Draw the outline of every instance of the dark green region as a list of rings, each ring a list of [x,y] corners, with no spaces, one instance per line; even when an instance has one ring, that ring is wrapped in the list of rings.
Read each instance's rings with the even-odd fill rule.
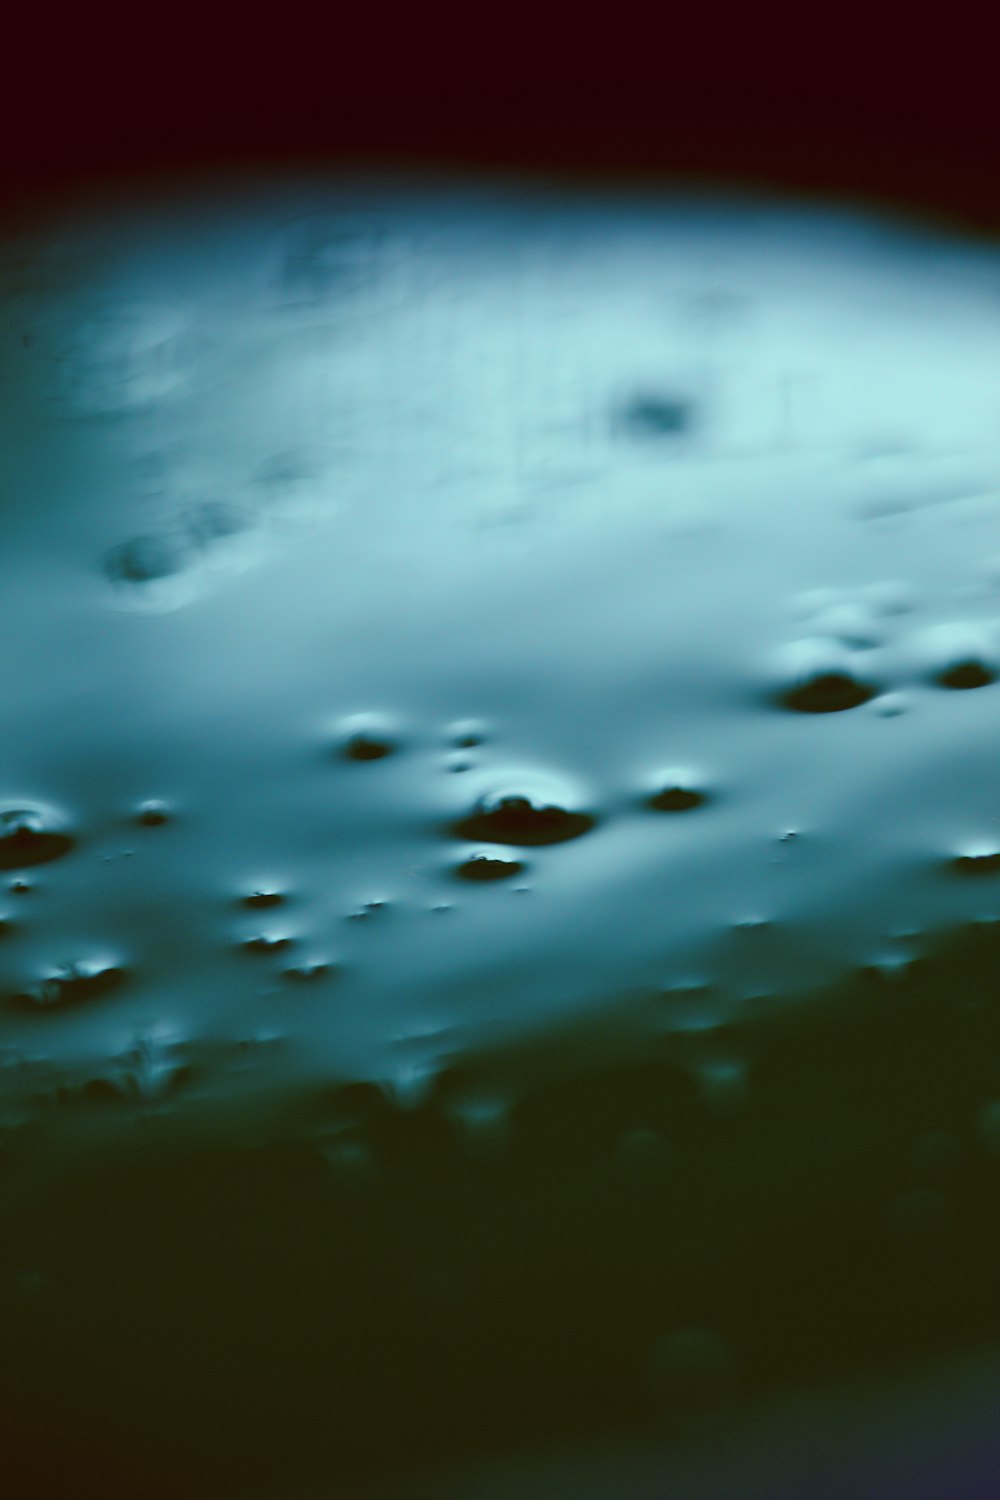
[[[891,981],[869,971],[820,1003],[731,1027],[718,1039],[747,1064],[747,1090],[737,1108],[719,1108],[685,1069],[669,1039],[636,1061],[526,1091],[513,1111],[507,1143],[489,1155],[470,1152],[448,1109],[470,1080],[446,1073],[428,1103],[402,1112],[369,1084],[303,1099],[283,1141],[256,1148],[129,1148],[131,1105],[108,1091],[67,1106],[121,1120],[121,1149],[53,1161],[43,1116],[4,1163],[0,1245],[5,1381],[0,1433],[7,1462],[29,1477],[16,1494],[250,1496],[318,1483],[332,1496],[391,1463],[407,1466],[631,1427],[654,1413],[651,1344],[672,1329],[708,1329],[732,1351],[741,1402],[788,1382],[799,1386],[986,1343],[1000,1332],[1000,1162],[982,1125],[984,1105],[1000,1096],[1000,1009],[995,1001],[1000,935],[986,926]],[[671,1422],[689,1418],[681,1388]]]

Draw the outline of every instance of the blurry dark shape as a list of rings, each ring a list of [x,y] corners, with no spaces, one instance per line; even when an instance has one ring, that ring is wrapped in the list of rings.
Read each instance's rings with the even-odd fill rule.
[[[956,663],[938,675],[936,680],[941,686],[956,690],[970,690],[990,685],[997,680],[996,674],[980,660],[970,659]]]
[[[530,797],[515,793],[505,793],[482,798],[474,812],[454,825],[453,831],[458,837],[471,841],[530,847],[554,844],[578,837],[595,826],[595,819],[588,814],[534,801]]]
[[[954,857],[951,863],[952,869],[958,874],[975,877],[990,876],[1000,873],[1000,851],[994,850],[965,853]]]
[[[242,905],[252,908],[272,908],[283,904],[286,898],[282,892],[266,889],[261,889],[251,892],[242,898]]]
[[[244,940],[243,946],[246,951],[253,954],[264,955],[278,951],[290,946],[292,940],[288,935],[260,933],[252,936]]]
[[[170,821],[170,811],[163,802],[156,800],[148,800],[140,805],[137,815],[137,821],[142,825],[148,827],[159,827]]]
[[[290,304],[314,305],[338,301],[350,306],[364,293],[377,285],[385,269],[388,250],[387,231],[377,223],[354,222],[350,218],[332,213],[319,213],[301,219],[286,231],[286,244],[277,279],[277,288],[282,298]]]
[[[863,705],[876,695],[876,689],[858,677],[842,672],[823,672],[800,682],[782,695],[780,701],[786,707],[802,713],[825,713],[845,711]]]
[[[333,966],[329,962],[322,960],[314,960],[287,967],[283,971],[285,977],[294,983],[311,983],[327,977],[332,973]]]
[[[61,966],[37,985],[10,997],[10,1002],[15,1008],[32,1012],[63,1009],[106,996],[119,988],[127,977],[123,967],[98,961],[83,961]]]
[[[143,584],[181,573],[189,563],[191,554],[190,544],[184,537],[166,532],[139,536],[117,546],[104,555],[103,566],[105,574],[112,582],[124,584]]]
[[[393,753],[395,747],[390,740],[362,732],[352,736],[344,746],[344,753],[347,758],[357,761],[371,761],[386,757]]]
[[[187,510],[182,517],[185,532],[196,545],[204,547],[221,540],[243,533],[253,525],[253,518],[245,511],[229,503],[218,501],[206,501]]]
[[[0,869],[18,869],[51,861],[65,855],[73,848],[74,840],[70,835],[52,826],[50,818],[38,808],[13,808],[0,811]]]
[[[634,395],[625,405],[620,414],[620,424],[624,430],[636,436],[653,438],[678,436],[691,431],[695,420],[695,406],[689,399],[648,393]]]
[[[456,873],[464,880],[475,882],[488,882],[504,879],[522,873],[524,867],[522,863],[516,860],[483,853],[479,853],[471,856],[457,867]]]
[[[704,793],[692,787],[679,784],[672,784],[666,786],[650,798],[648,805],[657,811],[674,812],[689,810],[702,805],[707,800]]]

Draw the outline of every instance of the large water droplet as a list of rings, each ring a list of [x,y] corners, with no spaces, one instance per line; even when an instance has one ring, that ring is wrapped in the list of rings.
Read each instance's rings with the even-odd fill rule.
[[[515,784],[484,794],[470,814],[454,825],[453,831],[458,837],[469,841],[528,847],[554,844],[578,837],[595,826],[595,816],[569,807],[566,798],[558,789],[528,780],[521,786]]]
[[[971,848],[953,857],[951,867],[955,872],[964,876],[979,877],[991,876],[1000,873],[1000,850],[990,845],[977,848]]]
[[[73,848],[74,840],[60,825],[60,821],[52,811],[38,807],[8,807],[0,811],[0,869],[9,870],[45,863],[67,854]]]
[[[11,997],[11,1002],[15,1008],[31,1011],[63,1010],[80,1003],[100,998],[118,989],[126,978],[126,970],[119,965],[103,959],[90,959],[59,966],[35,985]]]
[[[846,711],[866,703],[876,695],[877,687],[861,673],[852,657],[829,641],[815,639],[800,642],[785,653],[785,680],[777,698],[782,706],[803,713],[830,713]]]

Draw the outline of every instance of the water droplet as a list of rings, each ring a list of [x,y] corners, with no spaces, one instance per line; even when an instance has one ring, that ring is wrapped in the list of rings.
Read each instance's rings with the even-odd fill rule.
[[[488,882],[505,879],[522,873],[524,866],[521,862],[505,856],[480,851],[468,857],[455,871],[461,879],[473,882]]]
[[[341,752],[346,758],[359,762],[375,761],[390,756],[398,749],[398,738],[388,723],[379,717],[357,716],[342,726],[340,737]]]
[[[275,523],[296,525],[315,521],[336,511],[335,484],[332,472],[336,457],[334,450],[313,446],[304,446],[275,453],[262,462],[250,482],[251,497],[265,518]]]
[[[730,1020],[729,1004],[719,989],[709,983],[692,980],[663,986],[658,995],[665,1026],[669,1032],[695,1033],[716,1031]]]
[[[145,1035],[137,1038],[134,1046],[122,1056],[118,1082],[119,1086],[128,1097],[147,1103],[159,1103],[169,1098],[194,1077],[194,1068],[183,1060],[179,1045],[158,1035]]]
[[[781,705],[796,712],[821,714],[846,711],[866,703],[876,695],[876,686],[859,673],[852,658],[828,641],[814,639],[800,642],[785,654],[785,683],[777,698]]]
[[[181,532],[167,528],[158,532],[137,536],[109,550],[101,561],[101,569],[113,588],[113,599],[119,607],[153,612],[172,610],[190,601],[195,596],[195,585],[192,572],[196,554],[190,539]]]
[[[221,541],[241,535],[253,527],[253,517],[246,511],[230,503],[219,501],[207,501],[189,508],[177,518],[185,534],[196,547],[205,548]]]
[[[0,810],[0,868],[6,870],[17,869],[49,862],[68,853],[74,847],[74,840],[61,825],[61,821],[52,810],[36,807],[10,807]]]
[[[287,967],[283,971],[284,976],[292,982],[308,984],[327,978],[334,972],[334,966],[327,960],[314,959]]]
[[[939,686],[955,691],[973,690],[994,684],[1000,672],[1000,657],[994,640],[988,629],[967,624],[954,623],[939,626],[925,632],[916,644],[930,676]]]
[[[276,907],[283,904],[287,898],[282,892],[269,888],[259,888],[241,898],[241,903],[246,907],[259,909]]]
[[[59,966],[36,985],[12,997],[11,1002],[16,1008],[31,1011],[60,1010],[107,995],[118,989],[126,978],[126,971],[119,965],[100,959],[92,959]]]
[[[459,721],[451,726],[449,733],[450,744],[457,749],[469,749],[481,746],[485,741],[487,737],[485,726],[477,720]]]
[[[657,811],[670,812],[679,812],[693,809],[704,804],[708,795],[696,785],[693,777],[683,771],[679,772],[666,772],[660,779],[659,789],[648,799],[648,805]]]
[[[886,581],[868,586],[863,592],[874,610],[882,616],[897,616],[912,612],[914,605],[913,593],[904,583],[895,581]]]
[[[817,614],[811,622],[811,628],[816,636],[829,638],[850,649],[865,650],[873,649],[883,643],[883,636],[876,623],[871,612],[859,605],[843,603],[831,607]]]
[[[874,700],[873,709],[881,717],[889,718],[901,716],[908,711],[910,704],[905,694],[896,692],[883,695]]]
[[[628,433],[640,437],[652,438],[673,437],[687,433],[693,428],[695,417],[694,403],[688,398],[663,393],[643,392],[635,395],[626,402],[620,413],[619,424]]]
[[[382,899],[374,899],[366,902],[348,914],[348,920],[368,920],[389,907],[387,902]]]
[[[161,826],[170,821],[170,812],[166,804],[157,800],[149,800],[140,804],[137,813],[137,820],[142,826],[153,827]]]
[[[968,658],[954,664],[939,674],[936,679],[941,686],[955,690],[968,690],[982,687],[992,684],[997,680],[995,672],[981,661],[973,658]]]
[[[46,370],[48,395],[81,415],[112,415],[147,406],[171,396],[182,384],[187,368],[185,344],[188,320],[180,309],[156,304],[101,304],[84,314],[59,312],[33,330],[32,348]]]
[[[104,571],[112,582],[126,584],[142,584],[176,575],[184,570],[191,558],[190,543],[180,534],[165,531],[136,537],[111,549],[104,557]]]
[[[991,846],[985,846],[975,849],[970,849],[954,857],[951,861],[951,867],[955,872],[965,876],[977,877],[994,875],[1000,873],[1000,850]]]
[[[281,951],[291,945],[293,938],[288,934],[264,932],[255,934],[243,940],[242,947],[251,954],[264,955]]]
[[[453,826],[452,832],[462,840],[526,847],[554,844],[578,837],[595,826],[595,818],[591,815],[568,807],[564,796],[554,787],[515,786],[488,793],[480,798],[473,812]]]

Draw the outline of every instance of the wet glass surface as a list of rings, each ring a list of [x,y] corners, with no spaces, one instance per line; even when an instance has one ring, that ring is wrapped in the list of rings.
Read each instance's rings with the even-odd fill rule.
[[[372,1482],[390,1461],[406,1468],[651,1422],[679,1442],[702,1441],[770,1392],[988,1339],[997,1329],[1000,880],[1000,488],[1000,263],[995,250],[899,219],[747,201],[312,177],[63,216],[9,241],[0,257],[0,651],[5,707],[0,779],[0,1300],[9,1340],[8,1440],[41,1477],[52,1462],[103,1492],[253,1495],[255,1487]]]

